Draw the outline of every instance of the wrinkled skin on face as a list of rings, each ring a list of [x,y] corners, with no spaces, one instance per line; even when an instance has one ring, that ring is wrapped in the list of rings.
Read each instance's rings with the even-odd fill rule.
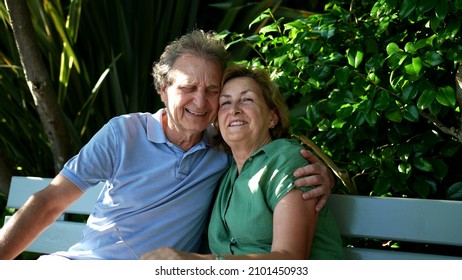
[[[219,107],[218,116],[220,132],[223,138],[231,148],[233,152],[233,157],[239,154],[243,156],[249,155],[257,149],[271,141],[270,129],[274,127],[278,121],[277,115],[267,106],[261,89],[257,83],[250,77],[239,77],[227,81],[222,90],[219,100]]]
[[[218,100],[220,92],[220,85],[222,72],[220,67],[217,63],[189,54],[177,58],[169,74],[169,85],[162,90],[160,94],[162,101],[166,104],[167,116],[164,120],[164,130],[169,140],[173,142],[187,150],[201,139],[203,131],[213,122],[216,117],[218,108]]]

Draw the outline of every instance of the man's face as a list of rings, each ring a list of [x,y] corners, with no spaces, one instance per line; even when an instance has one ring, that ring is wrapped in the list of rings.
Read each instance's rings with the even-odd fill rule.
[[[195,135],[204,131],[211,123],[215,119],[218,108],[218,100],[220,92],[221,73],[221,68],[218,64],[193,55],[188,54],[177,58],[172,67],[169,78],[169,84],[161,93],[161,97],[167,108],[169,129],[173,129],[186,135]]]

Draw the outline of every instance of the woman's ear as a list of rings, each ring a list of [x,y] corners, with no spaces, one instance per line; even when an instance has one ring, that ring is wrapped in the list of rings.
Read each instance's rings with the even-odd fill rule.
[[[275,111],[276,110],[271,110],[270,125],[270,129],[272,129],[278,124],[279,118]]]

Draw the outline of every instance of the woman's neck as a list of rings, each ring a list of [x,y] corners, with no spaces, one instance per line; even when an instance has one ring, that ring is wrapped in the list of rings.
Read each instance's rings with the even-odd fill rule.
[[[233,156],[234,159],[237,165],[238,171],[238,173],[240,173],[243,166],[247,159],[256,151],[260,148],[267,144],[271,142],[272,140],[270,135],[269,135],[257,143],[249,143],[244,141],[237,143],[232,143],[230,146]]]

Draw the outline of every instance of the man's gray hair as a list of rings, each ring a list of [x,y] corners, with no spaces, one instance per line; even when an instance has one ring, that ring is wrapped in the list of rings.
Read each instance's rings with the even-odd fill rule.
[[[205,32],[199,29],[196,29],[189,33],[184,35],[167,45],[164,51],[160,57],[159,61],[155,62],[153,66],[153,70],[152,74],[154,78],[154,83],[156,91],[160,94],[161,89],[168,85],[168,74],[177,58],[185,54],[191,54],[218,63],[222,69],[223,72],[230,58],[230,54],[226,51],[224,41],[223,39],[218,38],[217,33],[213,31]]]

